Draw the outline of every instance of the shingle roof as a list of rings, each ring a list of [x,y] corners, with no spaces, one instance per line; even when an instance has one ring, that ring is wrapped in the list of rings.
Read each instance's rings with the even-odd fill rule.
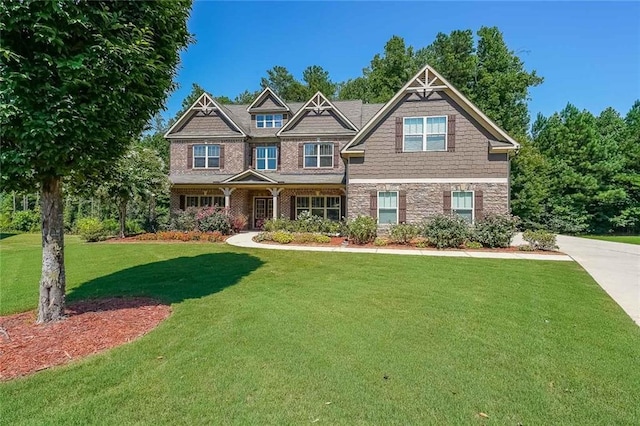
[[[345,184],[345,177],[344,173],[310,174],[285,174],[277,172],[266,172],[260,171],[261,174],[281,184]],[[177,174],[168,176],[172,184],[217,184],[237,175],[190,175]],[[249,180],[229,183],[229,185],[261,183],[257,178],[254,182]]]

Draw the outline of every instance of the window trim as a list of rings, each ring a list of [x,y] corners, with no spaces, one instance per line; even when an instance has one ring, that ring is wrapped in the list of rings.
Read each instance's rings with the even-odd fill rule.
[[[297,221],[299,212],[306,211],[310,213],[314,209],[313,205],[312,198],[324,198],[324,207],[320,208],[315,208],[316,210],[323,209],[324,213],[324,217],[322,218],[332,220],[328,218],[327,213],[328,210],[338,210],[338,221],[342,220],[341,219],[342,211],[342,197],[338,195],[306,195],[302,196],[295,196],[296,200],[295,205],[291,207],[295,210],[295,217]],[[327,207],[327,198],[338,198],[338,207]],[[304,198],[308,199],[309,208],[298,208],[298,199],[302,199]]]
[[[256,114],[255,116],[256,128],[261,129],[282,128],[284,123],[284,113],[274,113],[272,114]],[[268,115],[272,117],[272,120],[267,120]],[[259,122],[263,124],[263,126],[258,126]],[[278,121],[280,124],[278,127],[276,124]]]
[[[214,195],[185,195],[185,208],[195,208],[212,207],[216,206],[215,199],[219,197],[222,201],[221,205],[217,205],[218,208],[225,208],[225,200],[226,200],[224,196]],[[212,203],[211,206],[203,206],[202,202],[202,198],[211,198]],[[189,206],[189,201],[190,197],[191,199],[195,198],[197,205],[193,206]]]
[[[377,206],[377,223],[380,225],[394,225],[399,223],[399,202],[400,190],[378,190],[377,193],[376,208]],[[382,193],[395,193],[396,195],[395,219],[395,223],[381,223],[380,220],[380,209],[381,211],[380,194]]]
[[[448,131],[449,117],[446,115],[435,115],[433,116],[419,116],[403,117],[402,127],[403,133],[402,139],[403,145],[403,152],[448,152]],[[405,147],[406,137],[405,129],[405,125],[407,119],[422,119],[423,124],[422,141],[422,149],[419,151],[407,151]],[[440,133],[427,133],[427,118],[444,118],[445,120],[444,145],[444,149],[440,150],[427,150],[427,135],[440,135]],[[417,135],[409,135],[412,136],[418,136]]]
[[[221,169],[220,165],[221,157],[221,144],[194,144],[192,148],[192,169],[213,169],[217,170]],[[196,148],[201,146],[205,147],[205,163],[204,167],[200,167],[196,166],[196,160],[195,162],[196,157],[195,152],[196,154]],[[209,152],[208,147],[217,145],[218,149],[218,156],[209,156]],[[208,167],[209,162],[209,158],[218,158],[218,167]],[[202,155],[197,157],[202,158]]]
[[[472,200],[471,209],[471,224],[475,224],[475,190],[452,190],[451,193],[451,214],[459,216],[456,211],[454,207],[454,193],[463,193],[470,192],[471,194],[471,202]],[[463,210],[463,209],[457,209],[459,210]],[[468,210],[469,209],[465,209],[464,210]]]
[[[303,144],[303,169],[333,169],[335,166],[334,161],[335,151],[335,146],[333,142],[308,142]],[[306,158],[311,158],[315,156],[305,154],[307,145],[314,145],[318,147],[316,156],[315,154],[316,162],[317,166],[306,166]],[[331,146],[331,155],[321,155],[320,151],[321,153],[320,146],[325,145]],[[331,160],[331,166],[321,166],[321,157],[327,157],[330,156]]]
[[[266,171],[274,171],[278,169],[278,146],[274,145],[267,145],[265,146],[256,146],[255,149],[255,165],[254,163],[255,170]],[[259,160],[258,150],[261,148],[267,149],[271,148],[275,148],[275,155],[273,158],[268,156],[264,156],[265,164],[265,168],[262,169],[258,168],[258,158]],[[268,168],[268,159],[275,159],[275,168]]]

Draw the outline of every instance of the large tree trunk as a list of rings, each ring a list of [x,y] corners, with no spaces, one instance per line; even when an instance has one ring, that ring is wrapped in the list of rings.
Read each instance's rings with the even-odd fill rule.
[[[40,294],[37,323],[44,323],[58,320],[64,317],[66,279],[64,261],[64,231],[62,185],[62,177],[45,179],[41,186],[42,248],[42,273],[40,283]]]
[[[126,213],[127,203],[125,200],[124,202],[120,202],[118,206],[119,215],[120,229],[120,238],[125,238],[126,224]]]

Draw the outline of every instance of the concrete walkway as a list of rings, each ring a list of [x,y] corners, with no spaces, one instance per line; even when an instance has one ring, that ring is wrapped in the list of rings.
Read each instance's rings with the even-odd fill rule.
[[[334,252],[365,253],[434,256],[460,257],[481,258],[508,259],[548,260],[559,261],[572,261],[571,257],[566,255],[550,254],[549,255],[520,252],[511,253],[497,252],[467,251],[427,250],[411,249],[365,248],[334,246],[329,247],[285,245],[256,243],[253,239],[259,232],[248,232],[235,235],[227,239],[226,242],[232,245],[240,247],[280,250],[309,251]]]
[[[640,245],[635,245],[559,235],[557,239],[560,250],[569,255],[583,267],[596,281],[623,309],[633,320],[636,324],[640,325]]]

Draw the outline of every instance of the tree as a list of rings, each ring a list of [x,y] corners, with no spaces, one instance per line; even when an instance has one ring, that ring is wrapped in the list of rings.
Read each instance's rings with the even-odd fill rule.
[[[162,106],[172,82],[179,59],[179,51],[187,46],[191,39],[186,26],[191,4],[190,0],[163,2],[62,1],[46,2],[24,0],[20,2],[0,2],[2,43],[0,49],[0,136],[3,144],[0,159],[2,190],[39,188],[41,192],[43,253],[38,319],[39,323],[57,320],[64,316],[65,288],[63,209],[63,178],[68,176],[78,181],[96,176],[124,153],[131,139],[139,135],[148,121]]]
[[[120,237],[124,239],[128,204],[135,199],[146,201],[154,200],[158,194],[168,190],[168,182],[164,163],[160,157],[154,149],[136,144],[132,144],[128,151],[111,168],[107,179],[103,182],[97,192],[104,198],[114,202],[117,206],[120,226]]]
[[[237,95],[234,99],[234,104],[251,104],[255,99],[261,92],[262,91],[254,92],[250,92],[249,90],[245,90],[245,91]]]
[[[306,92],[305,101],[319,91],[329,99],[334,99],[337,86],[329,77],[329,73],[320,66],[314,65],[306,68],[303,72],[303,79],[306,84]]]

